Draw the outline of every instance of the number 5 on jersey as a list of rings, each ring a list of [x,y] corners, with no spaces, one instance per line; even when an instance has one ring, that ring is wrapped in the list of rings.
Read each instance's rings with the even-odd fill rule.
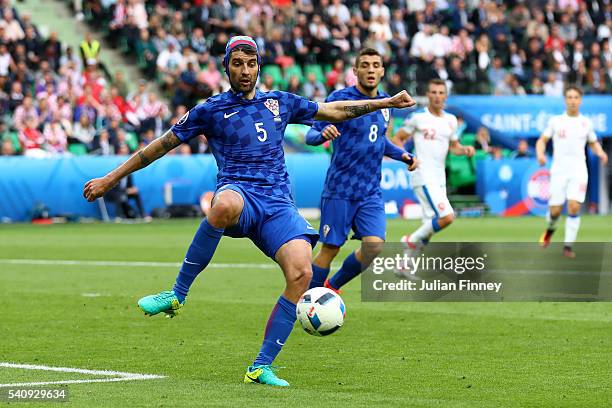
[[[257,133],[261,133],[264,135],[258,135],[257,137],[260,142],[263,142],[267,140],[267,132],[263,126],[263,122],[255,122],[255,126]]]

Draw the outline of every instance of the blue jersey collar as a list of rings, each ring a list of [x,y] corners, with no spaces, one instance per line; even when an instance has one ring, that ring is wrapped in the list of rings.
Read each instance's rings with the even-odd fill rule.
[[[346,88],[349,92],[355,95],[365,99],[371,99],[371,97],[360,92],[356,85]],[[380,99],[378,98],[386,97],[379,91],[381,90],[377,89],[377,94],[375,98],[376,99]]]

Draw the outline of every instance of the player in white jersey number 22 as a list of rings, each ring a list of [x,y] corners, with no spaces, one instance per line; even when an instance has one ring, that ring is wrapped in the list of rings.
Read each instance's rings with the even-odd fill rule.
[[[447,97],[447,90],[444,81],[437,79],[429,81],[427,90],[428,106],[424,111],[416,113],[406,120],[405,124],[395,135],[396,143],[404,144],[409,137],[414,137],[415,151],[416,155],[419,159],[419,166],[411,175],[411,183],[414,191],[423,209],[423,223],[418,229],[408,236],[404,236],[401,240],[406,246],[405,253],[410,256],[417,256],[423,246],[427,244],[432,235],[451,224],[454,219],[454,213],[446,194],[446,186],[445,163],[448,152],[458,155],[464,155],[471,157],[475,152],[473,146],[464,146],[459,143],[457,132],[457,118],[443,110]],[[401,270],[397,273],[407,276],[411,271]]]
[[[547,227],[540,239],[541,247],[547,247],[555,230],[557,221],[560,216],[566,200],[568,204],[565,228],[565,243],[563,252],[564,256],[571,258],[576,257],[572,247],[576,239],[580,223],[580,208],[585,199],[588,179],[585,152],[586,143],[605,165],[609,159],[597,140],[592,123],[589,119],[580,114],[579,110],[582,100],[582,92],[578,87],[570,86],[564,92],[566,108],[566,113],[552,117],[536,144],[537,159],[541,166],[546,165],[546,146],[549,140],[553,140],[553,157],[551,167],[549,210],[547,216]]]

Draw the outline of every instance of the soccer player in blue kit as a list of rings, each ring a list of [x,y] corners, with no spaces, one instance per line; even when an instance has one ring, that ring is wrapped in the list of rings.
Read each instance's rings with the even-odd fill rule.
[[[195,278],[209,263],[222,236],[250,238],[259,249],[278,263],[285,275],[286,287],[273,309],[267,324],[261,349],[253,364],[248,368],[243,381],[278,386],[288,386],[287,381],[279,378],[271,364],[280,351],[293,328],[296,318],[296,303],[308,286],[312,276],[312,248],[318,240],[318,234],[299,214],[291,196],[282,143],[285,129],[288,123],[310,123],[313,119],[337,122],[361,116],[380,109],[409,107],[416,104],[405,90],[391,98],[327,103],[316,103],[290,93],[275,91],[264,93],[255,89],[260,69],[260,58],[255,41],[249,36],[231,37],[226,47],[224,65],[232,89],[213,97],[191,109],[166,133],[136,153],[120,166],[103,177],[91,180],[85,184],[83,194],[90,202],[102,196],[126,175],[145,167],[182,143],[205,133],[218,166],[217,189],[207,218],[202,221],[187,252],[172,291],[166,291],[140,299],[138,305],[146,314],[153,315],[163,312],[173,317],[184,304],[189,289]]]
[[[389,109],[382,109],[357,118],[334,125],[326,121],[317,121],[306,135],[306,143],[317,145],[333,139],[333,152],[321,200],[321,216],[320,231],[322,247],[313,261],[313,276],[310,287],[324,286],[337,291],[366,268],[382,248],[386,230],[386,217],[380,187],[382,157],[387,156],[407,164],[410,170],[414,170],[418,162],[413,156],[393,144],[386,136],[391,115]],[[358,53],[353,69],[358,81],[357,85],[333,92],[327,97],[326,102],[341,101],[360,101],[374,98],[380,100],[389,96],[377,89],[384,74],[383,58],[375,49],[365,48]],[[361,247],[347,256],[338,272],[327,280],[331,264],[353,228],[354,238],[362,241]]]

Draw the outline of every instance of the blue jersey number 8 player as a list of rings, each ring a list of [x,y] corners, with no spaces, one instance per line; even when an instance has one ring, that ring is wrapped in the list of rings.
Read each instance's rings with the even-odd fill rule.
[[[316,122],[306,136],[307,143],[314,145],[333,139],[333,152],[321,200],[321,216],[320,231],[322,247],[313,262],[313,277],[310,287],[324,286],[337,291],[366,268],[381,249],[385,239],[386,217],[380,188],[382,157],[387,156],[407,164],[410,171],[417,167],[417,160],[410,154],[392,144],[386,135],[391,115],[390,109],[383,109],[334,125],[324,121]],[[378,86],[385,72],[381,55],[375,49],[367,48],[360,51],[356,59],[353,70],[358,80],[357,85],[333,92],[325,101],[364,101],[370,99],[384,100],[388,95],[379,91]],[[351,229],[355,232],[353,238],[362,240],[361,248],[351,253],[334,276],[327,280],[331,263],[346,240]]]
[[[231,86],[230,90],[210,98],[205,102],[194,107],[168,131],[104,177],[91,180],[84,185],[84,195],[90,202],[104,195],[123,177],[148,165],[182,143],[205,133],[218,166],[217,189],[207,218],[202,221],[187,252],[172,290],[145,297],[139,300],[139,307],[148,315],[163,313],[173,317],[184,304],[189,289],[195,278],[209,263],[222,236],[249,237],[259,249],[278,263],[285,275],[286,287],[273,309],[267,324],[261,349],[253,364],[248,367],[243,381],[287,387],[287,382],[277,376],[271,365],[289,336],[296,319],[296,302],[308,286],[312,276],[311,260],[312,248],[318,240],[318,234],[299,214],[291,196],[282,143],[287,123],[310,123],[313,119],[337,122],[358,117],[380,109],[409,107],[416,104],[405,90],[391,98],[327,103],[316,103],[290,93],[276,91],[264,93],[255,89],[260,69],[260,58],[255,41],[250,36],[232,37],[226,47],[224,64]]]

